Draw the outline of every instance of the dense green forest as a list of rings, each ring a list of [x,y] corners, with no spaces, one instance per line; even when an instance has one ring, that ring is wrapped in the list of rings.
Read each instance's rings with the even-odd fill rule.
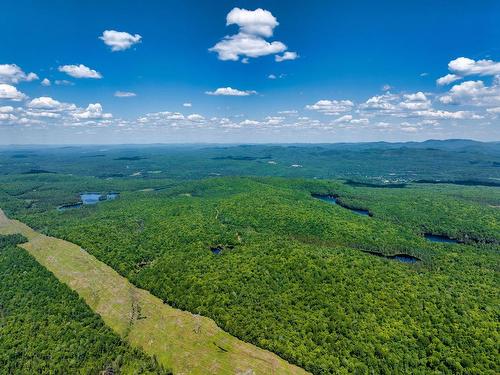
[[[15,246],[26,241],[21,235],[0,236],[0,374],[102,374],[105,370],[107,374],[168,374],[156,362],[139,351],[131,348],[109,329],[96,314],[92,312],[82,300],[66,286],[58,281],[53,275],[40,265],[25,251]]]
[[[173,306],[211,317],[223,328],[236,336],[270,350],[316,374],[364,372],[389,373],[497,373],[500,368],[498,349],[499,278],[498,273],[500,230],[500,191],[496,187],[414,184],[399,188],[360,187],[340,181],[264,178],[213,178],[197,181],[153,180],[161,190],[145,190],[134,179],[109,180],[52,175],[10,176],[11,185],[3,184],[3,199],[8,213],[49,234],[77,243],[143,288],[149,290]],[[56,210],[57,205],[76,200],[79,180],[83,190],[121,190],[120,199],[62,212]],[[311,197],[311,193],[336,195],[345,207],[368,209],[372,216],[360,216],[339,205],[333,205]],[[366,252],[413,255],[421,261],[410,264],[374,256]],[[442,234],[460,240],[460,244],[431,243],[423,237],[424,233]],[[218,255],[210,251],[214,246],[223,249]]]
[[[447,374],[499,374],[500,310],[500,231],[499,146],[491,143],[437,142],[424,144],[391,145],[387,144],[304,146],[181,147],[170,149],[159,146],[119,148],[24,149],[1,153],[0,206],[6,213],[45,233],[74,242],[121,273],[138,286],[148,290],[171,305],[213,318],[221,327],[233,335],[267,349],[316,374],[380,373]],[[61,211],[57,207],[77,202],[84,191],[121,193],[118,199]],[[426,234],[442,235],[459,243],[434,243],[424,238]],[[376,255],[409,255],[419,260],[407,263]],[[316,199],[314,195],[336,197],[338,205]],[[366,209],[370,216],[358,215],[350,209]]]

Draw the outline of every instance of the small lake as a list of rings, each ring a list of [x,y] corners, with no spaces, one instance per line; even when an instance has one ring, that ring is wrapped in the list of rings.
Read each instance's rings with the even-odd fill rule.
[[[432,242],[443,243],[448,243],[455,244],[459,243],[459,241],[454,239],[452,239],[446,236],[441,235],[437,235],[426,233],[428,234],[424,234],[424,237],[428,240]]]
[[[371,255],[388,259],[398,261],[404,263],[415,263],[419,261],[420,261],[420,259],[411,255],[406,254],[386,255],[378,252],[368,251],[362,251],[364,252]]]
[[[212,253],[217,255],[220,254],[223,249],[222,247],[218,246],[216,247],[212,247],[209,249],[213,252]]]
[[[224,252],[232,250],[236,247],[235,246],[230,244],[226,244],[228,245],[219,245],[210,247],[210,251],[214,254],[217,255],[221,254],[224,250]]]
[[[94,204],[98,203],[101,199],[102,195],[98,193],[81,193],[80,196],[82,203],[87,205]]]
[[[93,192],[85,192],[80,194],[81,201],[71,204],[62,205],[57,208],[60,211],[64,211],[70,209],[80,208],[84,205],[91,205],[96,204],[103,201],[112,200],[118,198],[120,194],[116,192],[110,192],[106,194],[97,193]]]
[[[364,216],[370,216],[370,214],[368,210],[366,210],[351,208],[341,204],[338,200],[338,198],[332,195],[331,195],[312,194],[312,197],[327,202],[331,204],[338,205],[355,213]]]

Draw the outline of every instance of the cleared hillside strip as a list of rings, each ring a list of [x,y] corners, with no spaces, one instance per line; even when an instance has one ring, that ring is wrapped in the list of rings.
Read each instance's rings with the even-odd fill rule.
[[[172,308],[146,291],[135,287],[124,277],[73,243],[40,234],[21,222],[8,219],[0,208],[0,234],[21,233],[30,240],[21,246],[34,256],[36,260],[82,297],[90,307],[102,317],[105,323],[132,345],[141,348],[148,354],[156,356],[160,363],[173,370],[175,374],[307,374],[305,370],[290,364],[276,355],[235,338],[221,329],[210,319]]]

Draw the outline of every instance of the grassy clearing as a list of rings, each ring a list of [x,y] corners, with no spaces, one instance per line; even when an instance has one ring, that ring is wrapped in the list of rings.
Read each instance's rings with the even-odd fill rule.
[[[106,324],[123,337],[133,346],[140,347],[148,354],[155,355],[164,366],[173,369],[175,374],[248,374],[301,374],[307,373],[302,369],[292,365],[270,352],[258,348],[242,341],[221,330],[212,320],[170,307],[146,291],[135,287],[112,269],[76,245],[66,241],[40,234],[19,221],[8,219],[0,209],[0,234],[20,233],[29,239],[28,243],[21,245],[41,264],[80,295],[92,309],[102,317]]]

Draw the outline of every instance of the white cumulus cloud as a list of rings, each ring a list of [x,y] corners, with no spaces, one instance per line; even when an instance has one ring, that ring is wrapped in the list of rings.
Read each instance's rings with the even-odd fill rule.
[[[476,61],[469,58],[461,57],[456,59],[449,62],[448,66],[449,70],[461,76],[476,75],[496,75],[500,74],[500,62],[496,62],[491,60],[478,60]]]
[[[14,108],[11,106],[0,106],[0,113],[9,113],[14,111]]]
[[[66,103],[62,103],[50,97],[45,97],[40,97],[32,99],[27,105],[28,108],[35,109],[52,110],[56,111],[67,110],[73,110],[77,108],[74,104]]]
[[[282,52],[288,48],[280,41],[274,41],[270,43],[258,36],[241,33],[232,36],[228,36],[214,46],[210,50],[218,53],[218,58],[221,60],[227,60],[238,61],[240,56],[246,56],[254,58]]]
[[[80,120],[85,119],[85,120],[90,119],[108,119],[113,117],[112,114],[108,113],[104,113],[103,110],[102,105],[99,103],[95,103],[93,104],[89,104],[85,110],[81,110],[74,113],[73,114],[74,117]]]
[[[415,93],[403,95],[404,101],[399,104],[400,108],[408,110],[425,110],[431,107],[431,103],[424,93],[420,92]]]
[[[30,73],[26,74],[20,67],[15,64],[0,64],[0,83],[11,83],[16,84],[22,81],[30,81],[37,80],[38,76],[34,73]]]
[[[492,60],[475,60],[464,57],[460,57],[449,62],[448,67],[449,71],[453,73],[440,78],[436,81],[438,85],[446,85],[461,79],[464,77],[473,75],[486,76],[491,76],[500,75],[500,62],[496,62]]]
[[[273,35],[273,29],[279,25],[276,18],[269,11],[259,8],[253,11],[242,9],[235,7],[227,14],[226,21],[226,25],[236,24],[240,27],[240,31],[249,34],[261,35],[265,37],[269,37]]]
[[[347,123],[351,121],[353,118],[353,116],[351,115],[345,115],[338,118],[333,121],[334,124],[344,123]]]
[[[371,97],[364,103],[360,107],[363,109],[372,110],[391,111],[396,109],[396,101],[400,99],[400,97],[396,95],[389,93],[385,94]]]
[[[203,122],[205,119],[205,117],[199,114],[190,114],[192,115],[188,115],[187,118],[189,121],[196,122]]]
[[[313,110],[323,113],[327,115],[337,115],[340,113],[350,111],[354,108],[354,104],[351,100],[327,100],[323,99],[325,100],[320,100],[315,103],[311,105],[306,105],[306,109]]]
[[[479,80],[475,81],[466,81],[454,86],[444,95],[439,98],[439,101],[444,104],[465,104],[481,106],[496,105],[500,104],[500,85],[497,83],[492,86],[485,86],[483,81]]]
[[[255,120],[245,119],[239,123],[239,125],[244,126],[255,126],[260,125],[260,122]]]
[[[353,119],[349,122],[353,124],[357,124],[366,125],[370,123],[370,122],[368,118],[361,118],[357,119]]]
[[[234,8],[227,14],[226,21],[226,26],[233,25],[239,26],[239,30],[237,34],[226,36],[208,51],[217,52],[219,60],[226,60],[237,61],[241,58],[243,63],[248,63],[248,58],[254,58],[283,52],[287,50],[287,46],[283,43],[279,41],[268,42],[264,38],[270,38],[273,34],[274,28],[279,25],[275,17],[269,11],[259,8],[255,10],[250,10],[238,8]]]
[[[98,72],[82,64],[78,65],[69,65],[59,66],[58,69],[61,72],[63,72],[75,78],[84,78],[99,79],[103,76]]]
[[[17,120],[17,116],[16,116],[11,113],[1,113],[0,111],[0,121],[13,121]]]
[[[271,125],[278,125],[282,123],[285,119],[285,117],[279,116],[268,116],[264,119],[266,120],[266,124]]]
[[[17,90],[17,88],[11,85],[7,84],[0,84],[0,99],[4,99],[16,101],[20,101],[27,98],[27,96],[23,93]]]
[[[286,51],[283,55],[276,55],[275,57],[275,61],[277,62],[281,62],[289,60],[294,60],[298,58],[299,57],[297,53],[295,52]]]
[[[167,112],[165,115],[165,119],[170,120],[184,120],[185,118],[185,117],[182,113],[176,112],[172,112],[174,113]]]
[[[488,107],[487,112],[496,114],[500,114],[500,107],[496,107],[494,108],[489,108]]]
[[[242,90],[234,89],[230,87],[225,87],[221,88],[217,88],[215,91],[209,91],[205,92],[206,94],[216,96],[247,96],[257,94],[257,92],[252,90]]]
[[[482,117],[473,113],[469,111],[457,111],[453,112],[440,110],[429,109],[431,110],[419,111],[414,112],[415,116],[433,119],[478,119],[482,118]]]
[[[61,114],[53,112],[47,111],[27,111],[23,113],[27,116],[33,117],[37,117],[52,118],[52,119],[61,117]]]
[[[135,44],[140,43],[142,36],[138,34],[133,35],[126,32],[122,32],[113,30],[105,30],[100,38],[106,45],[110,47],[113,52],[122,51],[128,49]]]
[[[462,77],[455,74],[448,74],[444,76],[437,79],[436,83],[441,86],[443,85],[447,85],[458,80],[462,79]]]

